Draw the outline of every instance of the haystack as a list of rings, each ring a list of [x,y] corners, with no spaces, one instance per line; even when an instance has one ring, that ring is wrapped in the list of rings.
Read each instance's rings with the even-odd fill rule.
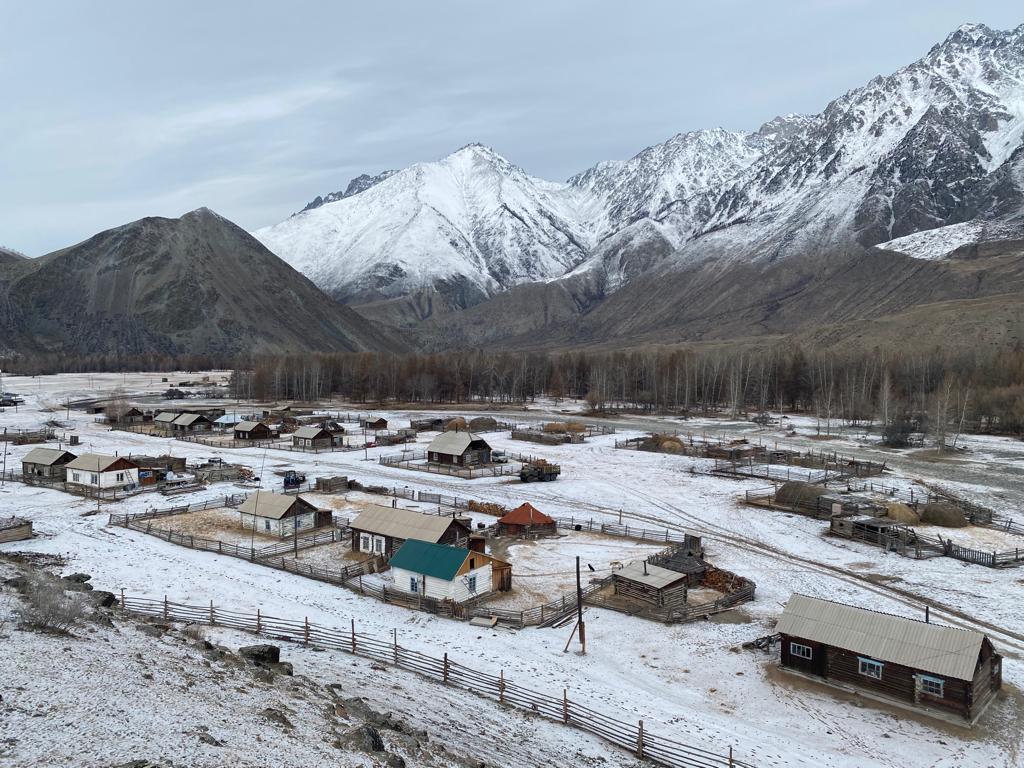
[[[466,419],[462,417],[457,417],[450,420],[445,427],[445,431],[466,431],[468,426]]]
[[[671,438],[660,441],[659,450],[669,453],[683,453],[684,448],[681,442],[678,439]]]
[[[567,425],[562,422],[549,422],[544,424],[542,428],[545,433],[563,433],[567,431]]]
[[[565,426],[567,432],[576,433],[582,433],[586,431],[586,425],[582,423],[578,422],[568,422]]]
[[[824,487],[809,483],[798,481],[789,481],[780,486],[775,495],[776,501],[789,506],[817,508],[819,497],[827,492]]]
[[[921,523],[943,527],[955,528],[966,527],[968,522],[962,511],[953,504],[946,502],[930,502],[922,507],[920,515]]]
[[[888,518],[902,524],[909,525],[915,525],[921,522],[920,516],[908,505],[898,502],[892,502],[886,505],[887,513]]]
[[[497,428],[497,421],[493,417],[487,416],[478,416],[469,421],[468,425],[471,431],[482,431],[493,430]]]

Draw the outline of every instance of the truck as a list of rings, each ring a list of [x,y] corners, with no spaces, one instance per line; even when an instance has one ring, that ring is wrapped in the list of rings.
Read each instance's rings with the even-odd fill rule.
[[[538,481],[543,482],[556,480],[560,473],[560,466],[542,460],[524,464],[521,469],[519,474],[521,482],[527,482]]]
[[[296,489],[300,487],[306,480],[305,474],[297,472],[293,470],[289,470],[284,474],[284,478],[283,482],[285,490]]]

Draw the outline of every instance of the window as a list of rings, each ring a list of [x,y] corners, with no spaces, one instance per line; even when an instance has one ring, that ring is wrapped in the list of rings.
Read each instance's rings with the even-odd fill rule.
[[[93,485],[99,485],[99,475],[97,474],[90,474],[90,483]]]
[[[470,557],[469,562],[469,567],[471,570],[475,568],[475,559]]]
[[[812,659],[812,647],[794,642],[790,642],[790,655],[793,656],[805,659]]]
[[[920,689],[922,693],[938,697],[943,697],[944,693],[944,680],[937,678],[924,675],[918,675],[919,679]]]
[[[477,575],[472,575],[468,577],[467,585],[469,592],[474,593],[477,591]]]
[[[269,520],[265,520],[264,522],[265,528],[267,531],[271,530],[271,524]]]
[[[123,482],[124,480],[124,473],[122,472],[118,472],[116,476],[117,483],[118,482]]]
[[[77,471],[72,473],[72,478],[73,482],[80,482],[80,475]]]
[[[383,553],[384,549],[384,537],[375,536],[374,539],[374,552],[379,554]]]
[[[880,680],[882,676],[883,663],[862,657],[858,657],[859,663],[859,673],[867,677]]]
[[[419,581],[418,577],[412,576],[410,579],[410,592],[416,593],[418,594],[420,590]]]

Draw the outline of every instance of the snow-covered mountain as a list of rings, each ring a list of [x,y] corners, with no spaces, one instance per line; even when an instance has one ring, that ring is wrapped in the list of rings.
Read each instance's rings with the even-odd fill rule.
[[[913,254],[950,252],[975,230],[1018,236],[1024,229],[1024,25],[1006,32],[965,24],[913,64],[844,94],[816,115],[779,116],[752,133],[714,129],[680,134],[625,161],[602,162],[561,184],[536,179],[487,148],[472,144],[437,162],[355,180],[349,189],[279,224],[254,233],[268,247],[335,296],[355,300],[402,296],[422,288],[442,289],[463,306],[519,284],[582,275],[593,277],[606,293],[658,265],[764,260],[893,243]],[[925,249],[903,238],[934,230]]]
[[[384,178],[363,191],[298,214],[277,225],[257,231],[254,236],[325,290],[339,298],[391,298],[423,288],[437,288],[461,298],[460,304],[471,303],[516,284],[546,279],[566,273],[588,256],[593,242],[578,212],[575,191],[569,185],[536,179],[483,145],[471,144],[436,162],[417,164]]]

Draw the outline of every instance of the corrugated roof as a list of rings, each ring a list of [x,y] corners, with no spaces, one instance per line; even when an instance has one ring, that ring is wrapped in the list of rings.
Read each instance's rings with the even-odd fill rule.
[[[615,577],[629,580],[659,589],[665,588],[675,583],[683,581],[688,577],[684,574],[647,563],[645,572],[644,562],[631,562],[621,569],[612,573]]]
[[[418,539],[423,541],[436,543],[443,535],[453,521],[452,517],[424,514],[411,510],[374,505],[362,511],[349,525],[352,529],[400,539]]]
[[[179,416],[178,412],[163,411],[155,416],[154,421],[165,423],[170,423],[176,420]]]
[[[241,513],[252,514],[262,518],[281,519],[285,517],[293,505],[298,502],[298,496],[285,495],[267,491],[259,491],[248,496],[238,508]]]
[[[305,439],[314,439],[323,436],[329,437],[331,434],[321,427],[313,425],[301,427],[293,433],[293,436]]]
[[[237,424],[244,420],[244,418],[237,414],[233,413],[226,413],[216,419],[214,423],[224,425],[232,425]]]
[[[477,435],[473,433],[465,431],[453,431],[449,432],[444,432],[440,434],[432,440],[428,447],[428,451],[452,455],[462,455],[472,442],[479,441],[485,442]]]
[[[949,678],[968,681],[973,679],[984,636],[981,632],[955,628],[873,611],[798,594],[790,597],[776,628],[777,632],[839,648],[885,662],[897,664]]]
[[[258,422],[246,420],[238,422],[235,426],[235,429],[239,431],[250,431],[259,426],[262,425],[262,422]]]
[[[66,465],[68,469],[75,469],[92,472],[103,472],[111,465],[118,461],[124,457],[119,457],[101,454],[87,453],[77,457]]]
[[[537,509],[530,503],[526,502],[500,518],[497,522],[509,525],[519,525],[523,526],[540,525],[550,525],[555,522],[552,518]]]
[[[29,451],[22,460],[23,463],[29,463],[50,466],[54,464],[64,456],[70,456],[74,459],[74,455],[67,451],[52,448],[36,447]]]
[[[399,568],[426,576],[452,581],[470,554],[469,550],[409,538],[390,559],[391,568]]]

